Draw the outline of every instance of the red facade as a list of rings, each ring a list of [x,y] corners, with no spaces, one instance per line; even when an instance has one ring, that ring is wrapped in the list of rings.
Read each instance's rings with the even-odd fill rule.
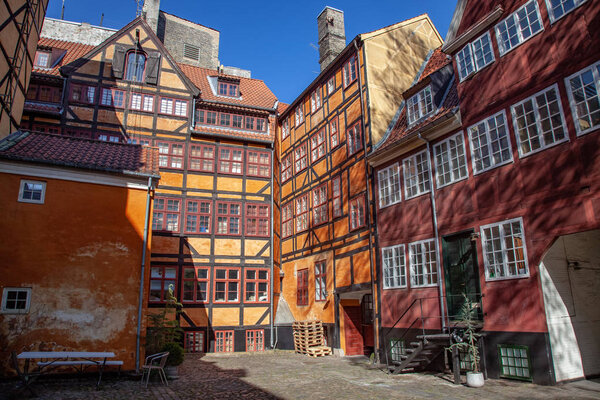
[[[442,49],[451,56],[461,115],[448,111],[450,90],[427,121],[407,124],[405,117],[414,95],[428,85],[434,88],[433,99],[436,103],[435,76],[427,77],[439,56],[433,55],[416,85],[405,93],[406,108],[385,141],[370,158],[375,169],[378,197],[377,223],[380,263],[379,273],[382,277],[381,302],[383,334],[409,328],[415,319],[425,316],[424,327],[430,330],[442,329],[438,286],[411,285],[412,261],[409,249],[411,243],[436,237],[431,192],[434,188],[439,271],[442,275],[444,306],[448,306],[449,294],[458,295],[457,289],[449,287],[449,254],[452,235],[463,233],[464,244],[472,243],[482,302],[483,331],[487,334],[484,356],[489,376],[504,376],[498,350],[505,345],[523,345],[528,347],[532,374],[523,378],[544,384],[559,381],[561,366],[557,360],[559,348],[553,341],[549,322],[553,311],[546,308],[539,265],[559,237],[600,229],[600,131],[600,114],[593,113],[600,83],[600,68],[596,64],[600,59],[600,2],[588,1],[560,17],[551,19],[547,6],[552,2],[519,0],[498,2],[458,1],[465,11],[455,16],[458,29],[450,34]],[[440,185],[441,168],[436,156],[442,142],[456,134],[463,138],[466,175]],[[431,181],[425,193],[406,199],[411,157],[427,150],[426,141],[430,142],[429,161]],[[583,70],[591,66],[594,80],[586,89],[587,111],[589,122],[578,123],[570,99],[577,98],[570,80]],[[387,248],[404,245],[406,286],[386,289]],[[493,58],[478,69],[477,47],[473,47],[473,71],[465,77],[465,64],[460,64],[463,49],[487,33],[492,52]],[[401,200],[390,205],[382,205],[382,171],[398,163]],[[530,25],[536,12],[540,27],[531,26],[532,36],[519,30],[513,44],[501,41],[502,25],[523,14],[528,9]],[[504,277],[494,271],[494,246],[508,246]],[[490,239],[496,231],[506,234],[507,229],[513,229],[513,236],[495,242]],[[593,373],[597,367],[582,357],[585,376]],[[537,126],[538,134],[552,123],[551,132],[541,139],[532,134]],[[482,144],[486,139],[489,145],[486,151]],[[480,135],[482,126],[489,136]],[[486,153],[491,160],[486,166]],[[600,243],[588,243],[592,248]],[[546,110],[553,116],[547,119]],[[578,340],[582,337],[575,328]]]

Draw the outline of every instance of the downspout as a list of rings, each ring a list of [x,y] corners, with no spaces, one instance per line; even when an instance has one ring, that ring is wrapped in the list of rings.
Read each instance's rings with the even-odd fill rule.
[[[271,176],[271,204],[270,233],[270,279],[270,341],[271,349],[274,349],[274,314],[273,310],[274,304],[274,259],[273,255],[274,249],[274,210],[275,206],[273,196],[274,191],[273,164],[274,153],[275,149],[273,144],[271,150],[270,166]],[[277,130],[275,130],[275,135],[277,134]]]
[[[442,332],[446,332],[446,321],[444,295],[442,277],[440,266],[441,258],[439,240],[439,233],[437,217],[435,194],[435,184],[433,177],[431,158],[430,141],[424,138],[420,132],[417,137],[425,142],[427,147],[427,154],[429,167],[429,179],[431,186],[430,192],[432,209],[432,217],[433,221],[435,238],[437,263],[436,263],[438,282],[438,286],[440,301],[441,322],[442,326]]]
[[[357,74],[360,102],[361,102],[362,120],[363,144],[364,161],[366,178],[366,203],[369,207],[364,211],[368,212],[367,217],[367,226],[369,234],[369,259],[371,283],[371,295],[375,296],[376,292],[375,287],[373,257],[373,244],[371,218],[371,204],[369,167],[367,157],[367,148],[365,115],[361,75],[361,62],[359,50],[356,39],[353,41],[356,52],[356,56],[358,63]],[[376,323],[377,318],[375,311],[372,314],[373,319],[372,324],[373,326],[374,350],[376,361],[379,361],[379,338],[377,334],[377,329],[378,323]]]
[[[139,375],[140,357],[140,349],[141,329],[142,319],[143,297],[144,289],[145,271],[146,253],[149,230],[148,230],[152,188],[153,182],[153,178],[149,176],[148,180],[146,205],[145,220],[143,238],[142,258],[141,263],[141,274],[139,294],[138,314],[138,318],[136,340],[136,358],[135,363],[136,371]]]

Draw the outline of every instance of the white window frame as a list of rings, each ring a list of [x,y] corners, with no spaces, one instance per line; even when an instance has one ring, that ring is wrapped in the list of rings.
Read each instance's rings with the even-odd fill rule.
[[[430,171],[431,166],[427,151],[426,149],[402,160],[403,162],[403,169],[404,187],[405,199],[408,200],[430,192],[431,188]],[[415,176],[409,175],[410,171],[410,167],[409,163],[414,163],[417,170],[418,170],[417,158],[420,156],[424,156],[426,160],[426,170],[420,173],[417,171]],[[408,183],[410,179],[416,179],[415,184],[417,191],[413,194],[409,196],[408,190],[413,187]],[[421,181],[418,177],[421,175],[425,176],[425,180]]]
[[[464,132],[461,131],[434,145],[435,176],[437,188],[441,188],[466,179],[469,177],[466,154]],[[443,167],[438,161],[438,155],[447,153],[446,158],[447,157],[450,170],[450,180],[440,185],[440,179]],[[449,151],[452,141],[456,142],[459,137],[461,142],[461,143],[456,146],[457,152],[457,158],[452,158]],[[461,175],[455,177],[454,171],[458,170]],[[446,151],[442,151],[441,149],[444,144],[447,144]],[[460,172],[464,167],[464,175]],[[462,156],[461,158],[460,150],[462,150]],[[454,164],[458,161],[458,165]]]
[[[311,113],[313,113],[320,109],[322,105],[321,91],[321,87],[319,86],[314,90],[311,95]]]
[[[505,109],[493,115],[489,116],[478,122],[472,125],[467,129],[471,155],[471,161],[474,175],[478,175],[487,171],[513,162],[513,155],[508,122],[506,116]],[[486,141],[486,145],[490,147],[489,121],[493,118],[496,120],[498,116],[502,116],[504,122],[506,141],[507,139],[507,146],[510,156],[508,159],[495,163],[494,160],[493,155],[488,149],[488,155],[491,161],[490,166],[477,170],[476,166],[476,152],[478,151],[473,144],[473,137],[472,132],[474,128],[483,123],[485,124],[486,128],[485,135]]]
[[[480,227],[480,231],[482,251],[484,262],[484,266],[486,281],[492,281],[518,279],[529,278],[530,274],[528,263],[526,240],[523,221],[522,217],[512,219],[486,225]],[[512,275],[508,275],[508,249],[506,249],[506,235],[504,229],[504,224],[511,224],[515,222],[519,222],[521,231],[523,254],[526,272],[522,274]],[[500,241],[502,256],[502,268],[505,275],[498,277],[490,277],[489,271],[491,267],[488,258],[488,248],[487,243],[488,239],[485,233],[486,229],[495,227],[499,227],[500,233]]]
[[[554,84],[511,106],[511,113],[516,140],[520,158],[526,157],[562,143],[569,140],[568,131],[565,121],[564,115],[561,102],[561,95],[557,84]],[[539,108],[537,104],[536,97],[549,92],[554,90],[556,94],[556,99],[559,110],[559,115],[561,119],[561,125],[563,129],[564,136],[562,139],[546,144],[544,132],[542,131],[541,116],[540,118]],[[533,101],[534,107],[535,124],[538,132],[538,135],[541,146],[537,149],[526,152],[523,152],[521,145],[522,144],[518,124],[518,118],[516,112],[516,108],[529,101]]]
[[[457,68],[459,74],[460,82],[462,82],[472,75],[483,69],[487,66],[491,64],[495,61],[495,56],[493,48],[491,36],[488,30],[476,39],[469,43],[464,46],[455,56],[456,60]],[[484,38],[487,38],[488,44],[490,49],[490,53],[492,58],[489,62],[485,63],[485,57],[484,60],[484,64],[480,65],[477,64],[475,56],[475,47],[478,42],[481,44],[481,48],[483,49],[483,42],[482,42]],[[469,61],[471,66],[471,70],[464,75],[461,73],[460,62],[460,58],[461,54],[465,62]],[[468,49],[468,61],[466,58],[467,54],[466,53]]]
[[[295,108],[295,127],[297,127],[302,123],[304,122],[304,117],[303,104],[302,104]]]
[[[44,204],[45,200],[46,186],[46,182],[40,181],[22,179],[20,182],[20,187],[19,191],[18,200],[20,202],[38,204]],[[41,195],[40,200],[26,199],[23,197],[26,184],[38,184],[42,185]]]
[[[438,265],[437,244],[434,238],[428,239],[409,243],[409,257],[410,279],[410,283],[411,287],[416,288],[433,287],[437,286],[439,277],[438,274]],[[423,273],[424,278],[427,277],[427,283],[420,285],[416,283],[416,270],[417,266],[414,261],[416,256],[415,252],[415,248],[419,247],[420,251],[424,251],[425,249],[424,245],[433,243],[433,254],[435,257],[435,261],[433,265],[433,269],[434,270],[430,270],[428,274]],[[435,275],[435,281],[430,283],[430,276],[432,276]],[[421,264],[424,266],[426,263]],[[429,267],[432,267],[430,264]]]
[[[571,87],[570,80],[581,75],[591,69],[597,96],[600,102],[600,73],[598,70],[600,67],[600,62],[597,62],[565,78],[565,85],[566,87],[574,125],[575,125],[577,136],[581,136],[593,131],[600,129],[600,124],[582,130],[578,122],[579,119],[577,111],[577,104],[574,99],[573,92]]]
[[[379,206],[380,209],[396,204],[402,201],[402,194],[399,163],[397,162],[389,166],[378,171]],[[396,179],[398,191],[393,193],[394,184],[393,179]],[[389,198],[390,202],[384,202],[385,198]],[[385,193],[387,189],[387,197]]]
[[[436,107],[433,102],[433,93],[430,84],[416,94],[412,96],[408,99],[406,103],[408,124],[411,125],[428,116],[434,112]],[[416,105],[417,110],[413,110],[411,107],[412,105]]]
[[[290,134],[289,121],[289,120],[287,117],[282,123],[282,140],[286,139]]]
[[[31,301],[31,293],[32,289],[23,287],[5,287],[3,289],[2,300],[2,304],[1,309],[3,314],[25,314],[29,312]],[[26,304],[25,309],[7,309],[6,305],[8,293],[12,291],[23,292],[27,293]]]
[[[404,244],[394,245],[395,246],[383,247],[381,250],[381,259],[382,271],[383,289],[392,289],[407,288],[408,279],[407,275],[405,246]],[[389,280],[393,283],[400,281],[400,283],[390,285],[386,282]],[[386,270],[390,272],[386,278]]]
[[[530,0],[496,25],[495,30],[498,48],[501,57],[513,50],[532,38],[544,31],[543,21],[537,0]],[[520,24],[518,18],[518,13],[532,3],[535,5],[536,14],[540,25],[540,30],[532,34],[527,38],[523,38],[522,30],[520,28]],[[505,49],[501,36],[499,27],[503,24],[506,24],[510,18],[514,19],[514,23],[516,27],[516,32],[519,42],[509,48]],[[532,28],[529,23],[527,27]]]
[[[559,17],[555,17],[552,6],[551,1],[552,0],[545,0],[550,20],[552,24],[569,14],[588,1],[586,0],[573,0],[574,6],[574,8],[570,10],[565,12],[561,15]]]

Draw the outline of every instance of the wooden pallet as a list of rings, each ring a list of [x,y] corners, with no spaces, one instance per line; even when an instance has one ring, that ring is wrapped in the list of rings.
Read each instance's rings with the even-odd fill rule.
[[[327,346],[316,346],[314,347],[309,347],[307,350],[307,355],[311,356],[312,357],[319,357],[324,356],[331,355],[331,348]]]

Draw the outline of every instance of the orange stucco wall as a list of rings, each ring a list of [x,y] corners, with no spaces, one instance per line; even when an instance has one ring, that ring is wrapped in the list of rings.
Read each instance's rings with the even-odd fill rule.
[[[64,349],[84,351],[113,351],[119,360],[124,360],[124,370],[135,368],[136,330],[146,197],[144,190],[50,179],[32,178],[0,173],[0,186],[4,194],[0,197],[0,255],[1,287],[27,287],[32,289],[30,311],[26,314],[0,314],[0,337],[3,353],[0,358],[7,361],[9,351]],[[46,182],[45,204],[30,204],[17,201],[21,178]]]

